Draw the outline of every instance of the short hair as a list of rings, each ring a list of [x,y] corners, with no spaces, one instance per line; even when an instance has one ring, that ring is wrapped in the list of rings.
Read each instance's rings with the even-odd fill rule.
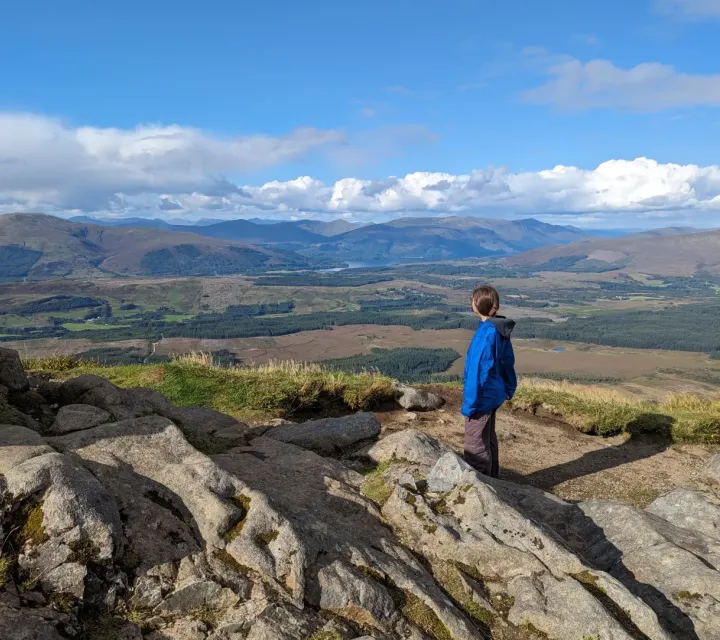
[[[500,297],[498,292],[494,287],[488,286],[480,286],[473,291],[472,300],[473,307],[481,316],[490,316],[493,306],[497,312],[500,306]]]

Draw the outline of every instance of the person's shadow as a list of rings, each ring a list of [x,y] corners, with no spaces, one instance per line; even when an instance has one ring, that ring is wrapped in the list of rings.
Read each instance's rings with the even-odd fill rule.
[[[671,442],[669,435],[674,420],[670,416],[648,413],[637,417],[628,427],[628,431],[633,435],[620,445],[606,447],[583,454],[579,458],[524,475],[506,470],[501,471],[503,477],[514,482],[531,485],[544,490],[549,490],[567,481],[599,472],[660,454],[670,446]],[[646,425],[662,425],[658,433],[648,433]]]

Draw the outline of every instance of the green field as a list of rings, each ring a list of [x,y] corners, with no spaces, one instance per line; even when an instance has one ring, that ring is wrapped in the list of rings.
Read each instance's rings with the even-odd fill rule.
[[[71,332],[86,331],[92,331],[113,330],[122,328],[126,328],[130,325],[112,325],[97,323],[65,323],[61,326]]]

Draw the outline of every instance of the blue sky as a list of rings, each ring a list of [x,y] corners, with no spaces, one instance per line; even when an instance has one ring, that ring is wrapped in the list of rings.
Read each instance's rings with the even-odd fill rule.
[[[549,1],[397,0],[350,2],[267,0],[263,3],[210,0],[203,2],[111,2],[29,0],[4,5],[0,27],[0,211],[37,210],[66,214],[220,217],[305,217],[379,219],[407,214],[525,216],[597,226],[658,226],[675,222],[720,227],[720,172],[717,168],[720,92],[720,0]]]

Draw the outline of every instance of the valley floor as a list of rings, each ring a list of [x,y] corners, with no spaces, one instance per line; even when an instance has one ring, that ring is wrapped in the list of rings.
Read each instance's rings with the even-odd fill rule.
[[[665,439],[653,436],[636,436],[631,438],[625,434],[609,438],[586,435],[564,424],[523,413],[500,410],[497,426],[500,442],[501,478],[532,485],[571,501],[593,498],[618,500],[644,508],[659,496],[679,487],[693,488],[699,485],[696,476],[712,455],[713,448],[701,445],[671,444]],[[448,402],[441,412],[409,414],[403,411],[392,411],[378,414],[386,434],[411,427],[443,440],[458,452],[462,453],[464,422],[460,412],[460,389],[442,387],[439,392]]]

